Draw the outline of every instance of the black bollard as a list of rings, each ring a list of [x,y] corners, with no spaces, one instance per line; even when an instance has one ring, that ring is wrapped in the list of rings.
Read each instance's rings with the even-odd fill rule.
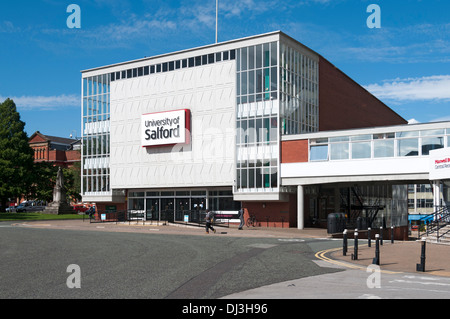
[[[372,264],[378,265],[379,267],[380,263],[380,250],[379,239],[379,235],[377,234],[375,235],[376,241],[375,258],[373,258],[373,260]]]
[[[358,234],[357,229],[355,229],[354,236],[354,252],[351,256],[352,258],[350,259],[354,260],[358,260]]]
[[[369,226],[368,231],[367,235],[368,233],[367,237],[368,235],[368,247],[371,247],[371,229]]]
[[[346,256],[348,246],[347,241],[347,230],[345,229],[343,233],[343,256]]]
[[[394,226],[391,226],[391,242],[393,245],[394,241]]]
[[[380,236],[379,234],[380,238],[380,245],[383,245],[383,228],[381,225],[380,230]]]
[[[422,238],[421,255],[421,262],[420,264],[416,264],[416,271],[418,271],[425,272],[425,268],[426,250],[426,239],[424,238]]]

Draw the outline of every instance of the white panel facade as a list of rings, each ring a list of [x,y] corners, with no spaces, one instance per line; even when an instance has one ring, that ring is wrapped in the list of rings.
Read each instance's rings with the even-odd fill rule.
[[[235,144],[236,70],[235,61],[225,61],[218,63],[192,68],[180,69],[173,72],[159,73],[148,76],[111,82],[111,117],[110,121],[111,141],[111,189],[216,186],[233,186],[235,171],[234,166]],[[146,148],[141,146],[141,114],[169,111],[189,108],[191,115],[191,144]]]

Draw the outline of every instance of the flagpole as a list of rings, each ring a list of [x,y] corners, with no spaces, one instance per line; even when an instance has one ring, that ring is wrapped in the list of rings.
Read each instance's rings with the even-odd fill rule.
[[[215,42],[216,44],[218,41],[218,0],[216,0],[216,27]]]

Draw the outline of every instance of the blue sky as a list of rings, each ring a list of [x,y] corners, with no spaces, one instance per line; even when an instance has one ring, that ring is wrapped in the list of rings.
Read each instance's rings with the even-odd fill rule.
[[[67,137],[71,134],[81,136],[80,115],[81,70],[214,43],[215,39],[215,0],[200,0],[164,1],[156,0],[66,0],[5,0],[0,3],[0,59],[1,63],[0,100],[14,98],[29,136],[38,130],[43,134]],[[445,0],[248,0],[219,0],[219,42],[279,30],[284,32],[323,56],[405,118],[423,122],[450,120],[450,1]],[[72,2],[81,7],[81,29],[68,29],[66,22],[70,14],[65,11]],[[366,8],[371,4],[379,4],[381,11],[381,28],[368,28],[366,21],[370,14]]]

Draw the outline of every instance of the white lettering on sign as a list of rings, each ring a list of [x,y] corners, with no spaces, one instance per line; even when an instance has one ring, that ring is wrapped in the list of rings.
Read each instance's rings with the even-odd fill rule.
[[[141,143],[143,147],[160,146],[179,144],[185,144],[189,143],[190,119],[190,112],[186,109],[180,110],[146,114],[142,115],[141,120]]]

